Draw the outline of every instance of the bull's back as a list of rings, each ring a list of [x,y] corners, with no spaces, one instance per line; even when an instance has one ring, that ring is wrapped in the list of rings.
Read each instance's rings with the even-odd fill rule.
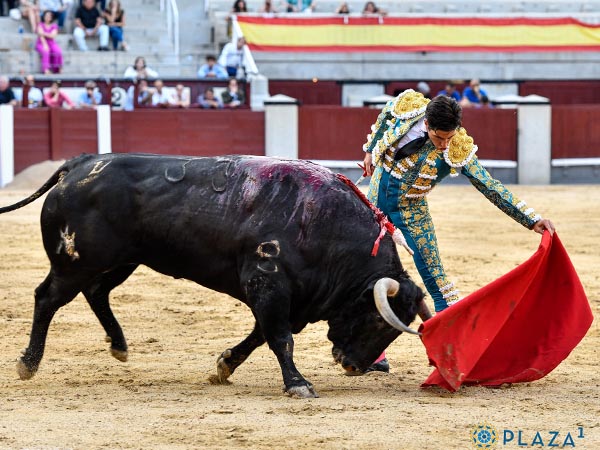
[[[80,257],[78,263],[102,270],[122,264],[144,264],[169,275],[191,279],[212,288],[230,293],[228,286],[239,286],[238,276],[242,257],[256,252],[262,242],[278,241],[283,265],[292,265],[299,271],[318,262],[322,264],[327,251],[347,239],[371,240],[377,231],[372,214],[330,171],[311,163],[260,157],[231,156],[211,158],[202,158],[116,154],[99,156],[85,156],[75,160],[69,171],[48,196],[42,214],[45,247],[51,259],[69,262],[65,255],[56,253],[64,233],[75,233],[75,247]],[[352,223],[352,236],[348,236],[348,222]]]

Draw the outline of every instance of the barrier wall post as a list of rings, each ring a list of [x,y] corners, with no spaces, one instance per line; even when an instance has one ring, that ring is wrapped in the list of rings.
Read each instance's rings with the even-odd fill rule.
[[[281,94],[266,98],[264,102],[265,110],[265,152],[266,156],[279,157],[290,159],[297,159],[299,146],[298,139],[298,100]]]
[[[523,103],[518,105],[518,183],[538,185],[550,184],[551,180],[551,104],[531,104]]]
[[[111,132],[111,109],[110,105],[99,105],[96,110],[97,114],[97,132],[98,150],[98,154],[103,154],[112,153]]]
[[[0,188],[13,181],[14,175],[14,111],[12,105],[0,105]]]

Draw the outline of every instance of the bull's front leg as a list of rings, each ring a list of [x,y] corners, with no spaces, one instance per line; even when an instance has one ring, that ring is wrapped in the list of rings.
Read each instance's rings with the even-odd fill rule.
[[[225,350],[219,357],[217,361],[217,376],[209,378],[211,382],[221,384],[229,384],[228,379],[234,372],[248,357],[254,350],[265,343],[265,339],[260,325],[256,322],[253,331],[241,343],[230,349]]]
[[[284,391],[290,395],[302,398],[318,397],[313,385],[303,377],[296,367],[293,360],[293,351],[294,345],[289,318],[290,304],[290,297],[288,292],[282,292],[281,286],[290,285],[286,283],[282,283],[272,279],[271,274],[264,273],[255,276],[248,281],[245,286],[248,299],[254,315],[263,332],[263,335],[271,350],[275,353],[280,365],[284,382]]]

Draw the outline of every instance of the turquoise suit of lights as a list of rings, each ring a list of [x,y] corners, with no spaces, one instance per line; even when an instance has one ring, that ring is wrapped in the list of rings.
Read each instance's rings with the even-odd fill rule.
[[[514,195],[500,182],[494,179],[480,163],[476,155],[477,147],[464,128],[459,129],[446,150],[439,150],[428,140],[414,153],[404,158],[395,159],[396,145],[424,116],[426,106],[429,100],[413,90],[407,90],[386,104],[371,130],[363,149],[372,154],[375,167],[369,187],[368,199],[385,213],[397,228],[401,230],[409,246],[414,252],[413,258],[417,269],[434,302],[435,310],[439,312],[460,299],[459,292],[446,276],[439,254],[437,241],[426,198],[427,194],[446,176],[465,175],[475,187],[502,211],[527,228],[531,228],[541,217]]]

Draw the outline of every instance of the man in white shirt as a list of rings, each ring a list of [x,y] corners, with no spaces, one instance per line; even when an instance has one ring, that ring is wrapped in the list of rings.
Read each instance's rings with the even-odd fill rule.
[[[244,47],[246,44],[245,38],[239,37],[236,43],[228,42],[223,48],[217,63],[226,68],[227,72],[230,77],[236,77],[237,75],[238,68],[245,69],[244,64]]]

